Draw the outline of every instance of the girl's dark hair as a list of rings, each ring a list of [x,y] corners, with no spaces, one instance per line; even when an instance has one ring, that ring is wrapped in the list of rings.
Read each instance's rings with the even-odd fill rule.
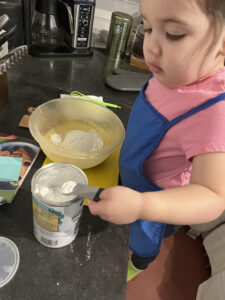
[[[223,30],[225,23],[225,0],[196,0],[198,1],[200,6],[208,17],[210,21],[212,26],[212,30],[214,31],[214,36],[211,45],[209,46],[208,53],[209,53],[215,43],[216,43],[220,36]]]
[[[37,153],[33,148],[33,147],[26,146],[22,145],[18,142],[19,143],[15,142],[8,142],[6,146],[4,146],[4,143],[2,144],[3,146],[1,150],[2,151],[10,151],[8,152],[12,153],[17,150],[22,148],[25,149],[30,156],[31,159],[33,159]]]
[[[222,28],[225,23],[225,0],[198,0],[200,5],[208,16],[211,23],[214,29],[217,36],[221,33]]]

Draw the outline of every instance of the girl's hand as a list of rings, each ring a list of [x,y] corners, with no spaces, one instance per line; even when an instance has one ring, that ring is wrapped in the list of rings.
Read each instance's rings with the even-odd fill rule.
[[[142,207],[142,194],[133,190],[129,188],[120,186],[110,188],[106,189],[100,194],[100,202],[95,202],[91,200],[88,200],[88,204],[90,212],[94,215],[99,215],[103,219],[110,222],[117,224],[126,224],[131,223],[135,221],[140,218]]]

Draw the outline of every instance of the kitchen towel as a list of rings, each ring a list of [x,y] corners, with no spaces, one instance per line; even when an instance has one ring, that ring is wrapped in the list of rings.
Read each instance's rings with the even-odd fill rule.
[[[225,298],[225,270],[221,272],[216,274],[205,281],[201,284],[200,284],[198,288],[196,300],[224,300]]]
[[[211,232],[204,240],[203,243],[208,256],[210,262],[212,275],[213,275],[224,270],[225,270],[225,224],[222,224]]]

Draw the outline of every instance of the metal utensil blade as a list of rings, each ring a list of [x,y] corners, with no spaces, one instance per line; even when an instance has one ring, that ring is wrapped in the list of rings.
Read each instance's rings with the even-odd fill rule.
[[[62,191],[63,194],[69,195],[73,194],[77,196],[78,197],[82,197],[90,199],[95,201],[99,201],[99,194],[104,190],[101,188],[85,184],[77,183],[76,184],[71,191],[67,192],[68,191]]]

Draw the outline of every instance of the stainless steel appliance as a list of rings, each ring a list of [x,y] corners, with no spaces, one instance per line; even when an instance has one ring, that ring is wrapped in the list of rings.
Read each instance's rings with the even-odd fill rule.
[[[90,51],[91,45],[91,40],[93,24],[95,7],[95,0],[64,0],[63,2],[66,9],[66,13],[62,13],[62,18],[63,20],[62,25],[64,29],[65,39],[69,46],[75,49]],[[63,17],[67,16],[67,20]]]
[[[36,0],[36,7],[32,25],[32,44],[29,49],[29,54],[41,57],[74,56],[88,56],[92,55],[91,41],[93,24],[95,7],[96,0]]]

